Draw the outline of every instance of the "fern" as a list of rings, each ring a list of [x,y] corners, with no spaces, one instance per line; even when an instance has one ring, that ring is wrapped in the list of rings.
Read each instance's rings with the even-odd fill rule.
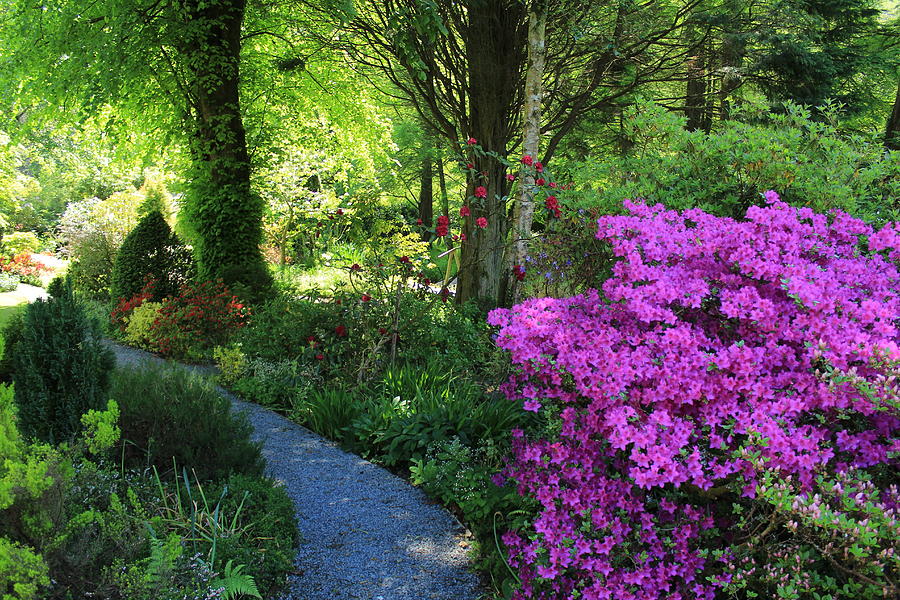
[[[223,596],[225,600],[230,600],[242,596],[249,596],[261,599],[262,597],[257,588],[254,578],[250,575],[241,572],[245,565],[232,566],[233,561],[229,560],[225,567],[223,576],[211,581],[211,585],[217,588],[224,588],[224,592]]]

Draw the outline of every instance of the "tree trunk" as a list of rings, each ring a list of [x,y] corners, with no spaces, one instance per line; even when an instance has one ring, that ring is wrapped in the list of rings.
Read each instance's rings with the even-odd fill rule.
[[[522,31],[516,26],[524,21],[524,7],[521,3],[501,0],[473,1],[468,2],[467,25],[462,33],[468,68],[467,102],[469,108],[465,123],[461,123],[463,135],[474,137],[483,150],[505,156],[517,131],[515,122],[521,113],[516,107],[521,94],[520,77],[524,49]],[[493,157],[478,155],[471,158],[475,168],[467,183],[467,195],[472,214],[465,222],[463,230],[467,239],[461,246],[461,267],[457,287],[457,301],[461,303],[473,300],[484,310],[504,304],[506,251],[509,222],[507,203],[510,186],[506,178],[506,167]],[[473,197],[478,186],[485,186],[487,196],[482,199]],[[478,217],[486,217],[488,224],[484,229],[476,227]]]
[[[208,278],[222,277],[226,282],[258,287],[269,283],[259,247],[262,237],[263,201],[250,190],[250,162],[241,114],[239,92],[239,71],[242,24],[246,0],[220,0],[216,2],[184,0],[181,5],[185,23],[185,62],[191,67],[194,89],[193,179],[188,209],[188,214],[199,239],[197,254],[201,276]]]
[[[523,115],[523,155],[531,155],[536,161],[539,155],[540,143],[541,111],[543,90],[542,82],[546,57],[545,37],[547,17],[546,6],[544,0],[536,0],[531,3],[529,14],[528,43],[528,54]],[[521,300],[522,290],[513,267],[524,268],[531,236],[536,191],[534,175],[523,168],[520,175],[520,192],[518,201],[514,207],[512,230],[513,231],[512,246],[506,274],[508,281],[506,300],[513,304]]]
[[[885,135],[885,148],[892,150],[900,150],[900,81],[898,81],[898,88],[897,93],[891,114],[888,120]]]
[[[420,179],[420,186],[418,202],[418,214],[424,227],[431,227],[433,222],[433,164],[431,152],[432,148],[427,148],[422,160]],[[429,241],[432,237],[430,232],[424,231],[422,235],[424,241]]]
[[[700,130],[709,131],[708,121],[706,117],[706,98],[707,88],[706,79],[705,56],[699,48],[697,54],[689,59],[687,66],[686,107],[687,129],[693,131]]]

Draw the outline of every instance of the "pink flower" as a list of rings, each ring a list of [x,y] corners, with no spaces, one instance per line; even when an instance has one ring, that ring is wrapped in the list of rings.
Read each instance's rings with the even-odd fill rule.
[[[543,172],[543,164],[540,162],[534,162],[534,166],[536,170],[536,171],[540,173]]]
[[[449,227],[445,225],[438,225],[435,229],[435,234],[439,237],[444,237],[448,235],[449,231]]]
[[[469,208],[467,205],[463,205],[460,209],[460,215],[461,217],[465,217],[470,216],[471,213]]]
[[[541,186],[545,185],[545,179],[543,178],[537,178],[534,185]]]
[[[461,233],[460,236],[460,240],[462,241],[466,241],[467,239],[467,237],[465,233]]]
[[[474,192],[474,196],[478,198],[486,198],[487,194],[487,192],[486,187],[482,186],[477,186]]]
[[[476,223],[477,227],[483,229],[487,227],[488,223],[487,219],[484,217],[480,217],[476,219]]]
[[[362,302],[368,302],[371,300],[371,296],[370,296],[367,294],[362,294],[361,299]]]
[[[534,163],[533,159],[530,155],[526,155],[522,157],[521,161],[524,165],[529,166],[530,166]]]
[[[473,137],[469,137],[471,138],[468,138],[467,143],[469,145],[473,145],[477,144],[477,140]]]
[[[506,175],[506,179],[511,182],[512,180],[513,182],[516,178],[516,176],[514,174],[510,173]]]

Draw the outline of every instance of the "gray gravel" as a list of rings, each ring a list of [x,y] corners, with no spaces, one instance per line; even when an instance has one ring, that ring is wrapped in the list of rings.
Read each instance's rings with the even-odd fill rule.
[[[290,577],[289,590],[280,600],[474,600],[484,594],[467,558],[468,536],[458,521],[419,490],[389,472],[339,448],[335,444],[280,416],[257,405],[244,402],[220,388],[238,410],[246,411],[263,446],[270,475],[283,482],[296,508],[302,538],[296,561],[297,574]],[[141,351],[112,344],[120,365],[160,359]],[[209,368],[191,368],[208,373]]]

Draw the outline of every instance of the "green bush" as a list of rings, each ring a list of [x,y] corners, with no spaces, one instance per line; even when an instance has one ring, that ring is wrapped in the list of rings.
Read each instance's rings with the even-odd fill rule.
[[[91,409],[101,409],[106,405],[109,371],[114,367],[114,357],[90,323],[79,304],[71,294],[65,294],[60,297],[37,301],[28,306],[23,318],[22,326],[11,357],[16,402],[18,407],[20,431],[26,436],[53,443],[69,439],[81,429],[80,416]]]
[[[643,198],[676,209],[699,208],[714,215],[741,217],[749,206],[763,203],[762,194],[771,188],[791,205],[808,206],[821,213],[836,207],[868,221],[896,220],[900,206],[900,153],[885,152],[880,138],[842,134],[838,127],[835,109],[820,109],[820,120],[812,120],[809,109],[788,104],[783,112],[773,113],[749,108],[732,120],[722,122],[712,133],[685,130],[683,117],[651,103],[639,102],[628,111],[623,132],[631,144],[625,155],[609,155],[572,166],[577,181],[587,184],[585,192],[566,192],[559,197],[569,208],[599,208],[606,213],[620,213],[623,200]]]
[[[154,466],[161,472],[170,472],[174,463],[187,469],[202,480],[220,479],[231,474],[262,475],[264,465],[259,444],[250,440],[252,428],[244,413],[233,413],[229,402],[205,379],[182,368],[145,363],[137,367],[127,367],[116,371],[112,377],[111,395],[120,405],[124,461],[136,467]]]
[[[2,236],[2,253],[8,256],[15,256],[24,253],[32,254],[38,252],[41,248],[43,244],[36,234],[30,231],[26,231],[20,232],[18,231]]]
[[[158,302],[151,302],[147,301],[136,307],[126,319],[126,325],[123,338],[126,343],[132,346],[145,349],[155,350],[154,336],[152,331],[152,327],[159,314],[159,310],[162,304]]]
[[[261,592],[266,596],[284,583],[286,573],[292,570],[299,536],[294,506],[285,489],[269,479],[232,475],[217,488],[209,490],[210,496],[219,497],[225,492],[221,505],[222,512],[227,515],[238,514],[237,526],[242,532],[240,536],[222,539],[217,543],[217,562],[222,565],[229,561],[246,566],[247,572],[252,574]]]
[[[111,295],[115,299],[132,297],[140,292],[148,280],[154,281],[153,300],[158,301],[175,294],[194,276],[194,268],[190,250],[179,241],[159,211],[152,211],[141,219],[137,226],[127,235],[117,253],[111,277]]]

